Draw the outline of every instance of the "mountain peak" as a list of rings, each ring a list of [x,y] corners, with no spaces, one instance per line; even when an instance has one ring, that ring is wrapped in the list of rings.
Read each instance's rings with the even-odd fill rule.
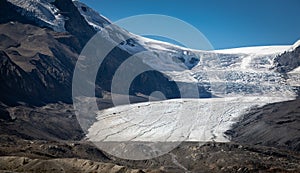
[[[77,0],[73,0],[74,5],[75,5],[80,13],[85,19],[88,23],[90,25],[96,30],[98,31],[102,30],[102,28],[106,25],[113,23],[110,21],[105,17],[101,15],[96,11],[89,7],[83,3]]]

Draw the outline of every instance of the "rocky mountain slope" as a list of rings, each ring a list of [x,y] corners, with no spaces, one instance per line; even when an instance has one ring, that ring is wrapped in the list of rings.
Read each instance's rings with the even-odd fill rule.
[[[275,61],[277,69],[279,72],[286,73],[291,72],[300,66],[300,41],[299,41],[295,43],[290,49],[286,51],[282,54],[276,57]]]
[[[297,172],[299,168],[299,100],[277,103],[273,102],[295,99],[299,94],[297,90],[300,85],[299,74],[299,42],[290,46],[274,46],[243,48],[213,51],[193,50],[141,37],[128,32],[121,28],[109,26],[111,22],[81,2],[68,0],[0,0],[0,156],[0,172],[14,171],[18,172],[61,171],[72,172],[76,171],[137,172],[253,172],[261,171],[270,172]],[[106,109],[106,113],[98,112],[99,120],[103,114],[112,119],[120,112],[118,108],[113,108],[110,92],[112,79],[118,67],[133,54],[144,52],[143,64],[155,71],[139,75],[132,83],[130,93],[132,103],[148,101],[148,96],[154,91],[160,90],[168,98],[180,98],[179,88],[176,84],[180,83],[188,92],[191,85],[196,85],[200,94],[192,97],[209,98],[214,104],[213,110],[209,116],[210,120],[208,134],[209,141],[215,141],[204,145],[194,142],[184,142],[170,153],[150,160],[136,161],[116,158],[100,150],[87,141],[75,115],[72,103],[72,80],[74,68],[82,49],[90,38],[98,32],[103,35],[108,43],[121,43],[111,51],[98,71],[95,92],[100,110]],[[186,107],[183,115],[197,116],[197,109],[190,109],[200,105],[196,100],[186,99]],[[171,100],[149,103],[156,110],[153,119],[161,115],[160,108],[172,108]],[[136,114],[124,113],[128,108],[145,113],[147,103],[140,103],[124,109],[122,115],[131,117]],[[224,100],[237,98],[234,104],[231,102],[216,104],[216,96]],[[197,133],[200,129],[196,125],[190,139],[200,139]],[[256,97],[269,98],[257,107]],[[252,97],[252,102],[240,101],[247,97]],[[239,122],[225,133],[233,122]],[[228,136],[232,136],[230,140],[237,143],[229,142]],[[114,125],[112,121],[104,125]],[[245,111],[250,111],[240,118]],[[224,141],[229,143],[215,143]],[[170,113],[166,110],[163,114]]]
[[[77,2],[74,4],[69,0],[51,2],[45,1],[20,1],[6,0],[1,2],[1,12],[6,14],[1,15],[1,60],[2,62],[1,75],[2,88],[1,101],[9,105],[16,105],[26,103],[33,105],[42,105],[48,103],[61,101],[67,103],[71,103],[71,86],[73,71],[76,61],[84,45],[99,29],[91,26],[86,19],[80,12],[84,12]],[[114,72],[123,61],[131,55],[125,48],[115,47],[106,58],[99,70],[99,74],[97,80],[96,95],[101,96],[103,91],[111,91],[111,82]],[[163,74],[155,73],[145,73],[138,77],[133,85],[133,91],[138,92],[151,93],[155,88],[159,88],[174,97],[179,97],[175,94],[171,94],[175,89],[174,84],[167,79]],[[64,20],[64,28],[57,29],[62,22],[55,23],[56,17],[60,20]],[[109,23],[109,22],[101,18],[100,24]],[[108,33],[113,37],[115,33]],[[144,85],[149,85],[149,87],[141,87]],[[121,34],[127,33],[121,30]],[[150,82],[155,79],[158,82]],[[11,81],[12,78],[19,79]],[[107,41],[114,41],[111,38]],[[123,47],[127,45],[127,42]]]
[[[70,43],[73,40],[79,44],[77,39],[71,35],[66,33],[57,33],[45,28],[42,28],[28,24],[22,24],[18,22],[11,22],[0,25],[0,30],[2,38],[0,42],[1,54],[1,96],[1,101],[8,105],[12,105],[24,103],[39,105],[52,102],[61,101],[71,103],[71,82],[74,66],[78,55],[71,46],[62,40],[69,40]]]
[[[232,129],[226,132],[231,136],[233,141],[243,143],[251,144],[255,145],[274,146],[279,148],[283,148],[292,150],[300,152],[300,135],[299,131],[300,117],[300,99],[296,100],[270,104],[259,108],[253,109],[244,115],[238,123],[234,125]]]

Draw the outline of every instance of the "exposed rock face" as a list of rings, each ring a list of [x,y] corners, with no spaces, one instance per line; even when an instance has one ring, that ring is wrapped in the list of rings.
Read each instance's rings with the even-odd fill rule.
[[[24,23],[30,24],[37,25],[37,23],[33,21],[26,18],[20,14],[16,12],[16,7],[12,4],[8,2],[6,1],[8,0],[1,0],[0,3],[0,9],[1,7],[0,14],[1,18],[0,19],[0,23],[6,23],[12,21],[18,21]]]
[[[78,46],[78,40],[70,35],[68,34],[54,32],[48,29],[45,29],[28,24],[22,24],[17,22],[0,25],[0,31],[4,39],[0,41],[0,45],[2,49],[0,53],[1,79],[1,84],[0,88],[1,92],[0,100],[9,105],[14,105],[22,102],[30,104],[39,105],[46,103],[59,101],[71,102],[71,82],[74,66],[76,62],[78,54],[73,49]],[[66,38],[73,39],[74,41],[73,45],[68,45],[62,41]]]
[[[68,32],[55,32],[50,28],[46,28],[33,17],[19,12],[21,8],[6,0],[1,2],[1,9],[0,30],[0,50],[1,82],[0,91],[1,89],[0,101],[8,105],[28,104],[33,105],[43,105],[47,103],[60,101],[68,103],[72,103],[71,90],[73,70],[79,54],[82,48],[89,38],[93,36],[96,32],[87,24],[74,5],[71,0],[58,1],[54,4],[61,10],[60,12],[68,18],[65,24]]]
[[[96,33],[95,29],[90,26],[85,20],[83,16],[81,15],[77,9],[77,7],[73,4],[72,0],[56,0],[53,4],[60,10],[60,14],[61,12],[68,20],[65,21],[65,28],[68,32],[76,37],[80,42],[82,46],[83,47],[90,38]]]
[[[226,132],[232,137],[232,141],[243,143],[276,147],[280,148],[284,148],[294,150],[300,152],[300,132],[299,134],[300,126],[300,100],[295,100],[284,102],[271,104],[264,106],[260,108],[253,109],[242,118],[240,122],[235,125],[232,130]]]
[[[300,45],[297,47],[292,51],[288,51],[280,55],[275,59],[277,71],[281,72],[282,73],[286,73],[291,71],[296,68],[300,66]],[[300,44],[300,41],[299,42]]]
[[[5,106],[1,105],[0,106],[0,122],[2,120],[7,121],[11,121],[12,120],[9,113],[5,108]]]

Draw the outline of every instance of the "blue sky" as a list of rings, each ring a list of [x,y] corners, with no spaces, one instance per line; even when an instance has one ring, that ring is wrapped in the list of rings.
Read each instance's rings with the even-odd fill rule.
[[[112,21],[116,21],[123,18],[135,15],[146,14],[160,14],[172,16],[190,23],[203,33],[211,43],[215,49],[249,46],[270,45],[283,45],[292,44],[300,38],[300,0],[212,0],[207,0],[203,1],[199,0],[80,0],[82,1]]]

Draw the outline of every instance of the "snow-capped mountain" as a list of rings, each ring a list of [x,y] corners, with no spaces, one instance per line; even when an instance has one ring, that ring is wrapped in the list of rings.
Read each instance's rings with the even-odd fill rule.
[[[60,3],[49,0],[8,0],[8,2],[13,5],[17,12],[26,18],[35,22],[41,27],[46,27],[51,28],[57,32],[68,32],[76,36],[83,45],[94,33],[98,32],[108,41],[117,44],[121,41],[118,47],[122,50],[130,55],[139,53],[142,57],[143,63],[169,77],[173,81],[180,83],[197,85],[200,93],[204,90],[217,97],[262,96],[268,97],[272,96],[277,97],[296,97],[296,90],[299,85],[297,71],[298,63],[292,63],[299,60],[291,58],[287,61],[283,57],[287,54],[294,54],[299,50],[299,41],[293,45],[287,46],[270,46],[238,48],[223,50],[207,51],[190,49],[171,44],[142,37],[129,32],[117,26],[111,24],[109,20],[84,4],[78,1],[73,1],[75,9],[62,1]],[[81,20],[80,26],[87,25],[80,29],[90,30],[88,32],[82,32],[74,27],[79,25],[74,20]],[[116,60],[120,64],[125,60]],[[278,70],[289,68],[288,71]],[[128,57],[125,52],[124,57]],[[284,73],[289,71],[289,75]],[[65,11],[70,8],[71,11]],[[77,17],[77,13],[81,15]],[[188,92],[188,88],[184,90]],[[117,68],[115,67],[109,69]]]
[[[133,54],[142,52],[143,62],[153,68],[167,75],[176,82],[197,84],[199,88],[203,86],[215,96],[224,98],[217,98],[202,100],[185,99],[181,100],[169,100],[150,103],[142,103],[130,105],[120,106],[98,112],[97,120],[90,128],[87,136],[93,141],[176,141],[180,140],[203,141],[215,141],[222,142],[230,140],[224,133],[227,130],[237,121],[239,117],[252,107],[293,99],[297,94],[298,81],[299,76],[294,75],[293,83],[281,73],[276,70],[276,58],[282,55],[286,52],[293,52],[299,47],[298,42],[293,45],[279,46],[266,46],[239,48],[212,51],[194,50],[142,37],[125,31],[117,27],[118,38],[122,40],[122,33],[131,38],[130,40],[124,40],[125,44],[120,45],[121,48]],[[107,38],[113,41],[114,39],[108,36],[112,34],[103,33]],[[85,19],[94,18],[101,18],[93,16]],[[93,25],[98,22],[94,22],[90,25]]]
[[[72,78],[75,65],[81,51],[90,38],[97,33],[107,41],[118,45],[105,59],[96,80],[95,93],[108,104],[101,108],[112,106],[112,100],[110,96],[112,79],[117,69],[133,55],[139,54],[144,65],[161,73],[147,74],[134,81],[131,98],[147,100],[148,96],[155,97],[152,92],[157,90],[172,95],[165,98],[177,98],[168,100],[152,99],[160,101],[147,102],[118,106],[96,112],[91,119],[84,117],[87,121],[88,129],[84,129],[91,141],[160,141],[169,142],[186,140],[191,141],[207,141],[226,142],[230,140],[224,133],[245,113],[253,107],[262,106],[266,104],[294,99],[299,94],[297,90],[300,86],[300,46],[300,40],[293,45],[281,46],[265,46],[206,51],[186,48],[136,35],[114,25],[106,18],[79,1],[63,0],[2,0],[0,4],[0,17],[5,12],[8,16],[0,18],[0,73],[1,79],[0,94],[0,101],[7,105],[30,105],[39,106],[44,104],[61,102],[72,103]],[[191,90],[191,86],[197,86],[198,94]],[[176,84],[183,88],[178,95]],[[89,70],[89,66],[81,65],[82,70]],[[179,100],[181,94],[187,96]],[[83,98],[84,102],[91,98]],[[134,68],[134,63],[128,66]],[[85,87],[92,81],[87,81]],[[203,97],[207,99],[198,99]]]
[[[252,47],[210,51],[194,50],[167,43],[146,38],[130,33],[123,29],[111,24],[109,20],[84,4],[78,1],[73,1],[75,6],[87,24],[109,41],[116,43],[122,41],[119,48],[133,55],[134,54],[140,53],[144,63],[154,69],[168,76],[174,81],[182,83],[198,85],[199,90],[204,88],[214,96],[221,97],[260,96],[271,97],[296,97],[295,86],[300,86],[297,82],[297,75],[293,75],[292,81],[283,74],[277,71],[276,67],[279,57],[287,53],[295,52],[299,46],[299,41],[291,46],[272,46]],[[69,32],[70,28],[66,26],[71,19],[61,9],[61,5],[55,5],[54,1],[50,0],[17,0],[8,0],[8,2],[14,5],[18,13],[27,18],[36,22],[42,27],[48,27],[57,32]],[[295,74],[298,70],[293,66],[294,71],[289,72]]]
[[[258,96],[291,97],[296,97],[296,90],[299,85],[297,71],[298,63],[294,63],[297,58],[292,59],[299,49],[299,41],[293,45],[289,46],[271,46],[253,47],[211,51],[197,50],[190,49],[171,44],[142,37],[129,32],[117,26],[111,24],[109,20],[84,4],[78,1],[73,1],[73,6],[68,5],[62,1],[58,2],[50,0],[7,0],[7,2],[13,5],[17,13],[26,18],[35,22],[41,27],[47,27],[61,33],[69,32],[78,38],[82,46],[93,34],[97,32],[108,41],[117,44],[121,42],[117,47],[123,51],[123,57],[128,57],[129,55],[140,54],[144,64],[165,75],[172,81],[179,83],[187,84],[197,85],[200,93],[204,91],[211,93],[212,96],[221,97]],[[286,62],[285,54],[292,54],[291,58]],[[127,58],[114,60],[121,64]],[[184,92],[190,92],[187,87]],[[83,28],[75,29],[78,25]],[[118,66],[108,68],[112,69],[117,68]],[[83,33],[80,29],[88,31]],[[277,70],[290,68],[288,70]],[[289,75],[284,73],[289,71]],[[202,97],[196,95],[195,97]]]
[[[284,75],[274,70],[275,62],[275,58],[287,51],[293,51],[298,47],[299,42],[291,46],[267,46],[239,48],[223,50],[209,51],[193,50],[170,44],[142,37],[126,31],[120,28],[115,28],[113,33],[102,34],[113,42],[116,38],[124,41],[125,43],[120,45],[121,48],[133,54],[143,51],[142,55],[144,63],[157,70],[169,76],[173,81],[188,83],[196,83],[200,86],[205,85],[207,89],[211,91],[214,95],[223,97],[225,96],[251,96],[255,95],[291,97],[295,96],[295,88],[287,83],[287,79],[282,76]],[[101,32],[101,28],[111,23],[105,18],[82,3],[74,1],[77,7],[88,23]],[[125,40],[124,37],[132,39]],[[82,8],[87,10],[82,10]]]
[[[22,16],[26,16],[30,18],[36,22],[41,26],[45,27],[49,27],[58,32],[65,32],[66,30],[64,24],[65,26],[65,20],[68,20],[63,15],[59,13],[60,11],[57,7],[51,4],[55,0],[9,0],[7,1],[11,3],[17,8],[17,12],[21,14]]]
[[[299,42],[291,46],[273,46],[253,47],[211,51],[207,51],[193,50],[154,40],[135,35],[115,26],[111,31],[111,22],[106,18],[84,4],[78,1],[72,1],[87,23],[97,31],[101,31],[104,27],[108,27],[103,31],[102,35],[112,42],[116,42],[116,40],[123,40],[125,42],[118,47],[132,54],[147,50],[145,53],[144,63],[161,72],[171,77],[171,80],[189,83],[196,83],[210,87],[212,85],[217,87],[211,88],[216,95],[221,96],[224,94],[233,96],[238,95],[262,95],[285,95],[292,96],[294,91],[292,86],[286,84],[286,79],[282,78],[282,74],[278,73],[274,70],[274,59],[285,52],[292,52],[299,46]],[[28,17],[37,22],[42,26],[49,27],[58,32],[66,32],[65,21],[69,19],[55,6],[51,0],[34,0],[24,1],[8,0],[20,9],[16,10],[23,15]],[[224,85],[222,91],[218,91],[213,88],[218,88],[221,83]],[[132,39],[124,40],[129,37]]]

